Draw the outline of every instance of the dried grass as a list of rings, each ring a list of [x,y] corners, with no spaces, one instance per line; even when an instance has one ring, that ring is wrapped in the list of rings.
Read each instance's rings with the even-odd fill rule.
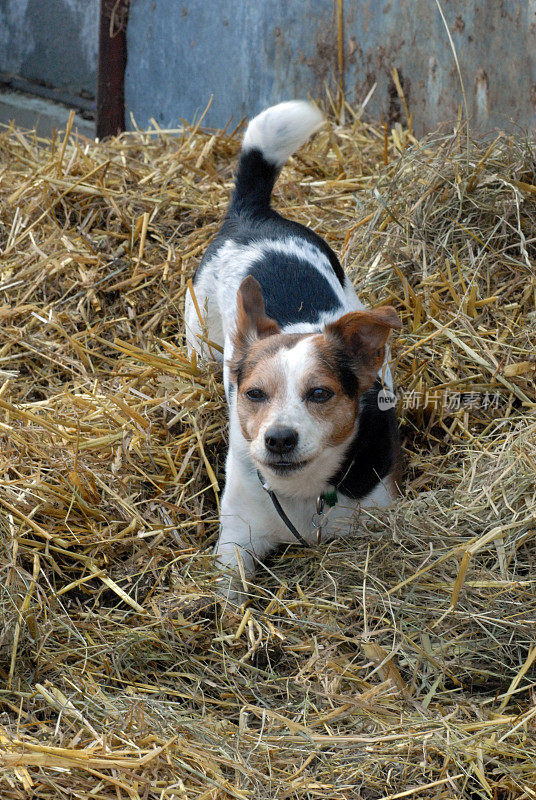
[[[229,132],[186,129],[177,136],[159,131],[130,133],[99,144],[66,135],[47,142],[12,127],[1,134],[0,397],[0,608],[0,755],[1,798],[93,798],[97,800],[214,800],[226,798],[494,798],[536,798],[535,624],[536,309],[536,180],[533,148],[519,136],[469,144],[461,130],[419,142],[398,125],[388,133],[355,119],[323,131],[283,170],[274,202],[291,217],[311,223],[339,253],[367,303],[391,300],[405,320],[394,349],[408,464],[405,496],[392,511],[368,518],[360,534],[307,551],[289,547],[258,573],[251,607],[221,615],[215,599],[211,546],[215,540],[225,441],[223,389],[217,367],[190,362],[185,354],[181,310],[187,281],[224,214],[239,142]],[[498,407],[471,407],[472,392],[499,398]],[[437,401],[448,392],[466,392],[459,410]]]

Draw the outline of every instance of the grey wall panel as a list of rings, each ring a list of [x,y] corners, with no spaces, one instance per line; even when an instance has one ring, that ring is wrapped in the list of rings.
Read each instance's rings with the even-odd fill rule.
[[[221,126],[233,115],[235,121],[280,100],[309,95],[323,98],[326,85],[334,91],[338,80],[337,53],[337,25],[334,0],[153,0],[132,0],[128,30],[128,59],[125,90],[127,108],[144,127],[152,116],[163,126],[176,126],[180,118],[194,120],[213,94],[213,103],[206,117],[206,124]],[[462,95],[450,43],[435,0],[343,0],[345,96],[355,105],[362,101],[372,86],[377,84],[367,111],[392,122],[402,114],[390,71],[398,68],[418,134],[455,119]],[[442,0],[442,5],[460,61],[471,121],[483,130],[495,127],[534,126],[536,119],[536,0]]]
[[[196,0],[132,0],[127,34],[128,58],[125,86],[127,111],[132,111],[138,124],[146,125],[151,115],[164,126],[175,126],[181,117],[192,120],[203,110],[213,94],[213,103],[206,118],[207,124],[222,125],[233,115],[236,120],[278,100],[320,93],[324,81],[333,81],[333,2],[329,0],[268,0],[222,0],[203,2]]]
[[[94,96],[96,91],[98,42],[99,0],[0,0],[0,71],[13,73],[34,81],[41,81],[51,86],[65,89],[74,94],[86,93]]]
[[[354,53],[347,58],[346,83],[349,94],[358,100],[373,81],[379,82],[370,108],[387,118],[396,112],[397,101],[390,75],[393,66],[398,69],[411,110],[414,114],[417,132],[433,129],[439,124],[456,118],[462,95],[458,73],[449,38],[435,0],[399,0],[393,3],[360,0],[346,4],[346,33]],[[496,127],[533,126],[536,122],[536,0],[440,0],[458,58],[467,99],[469,116],[474,127],[484,130]]]

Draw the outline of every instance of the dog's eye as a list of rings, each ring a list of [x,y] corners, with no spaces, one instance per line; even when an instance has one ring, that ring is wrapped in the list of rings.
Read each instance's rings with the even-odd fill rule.
[[[306,396],[306,400],[315,403],[325,403],[334,396],[334,392],[327,388],[323,387],[314,387],[308,391]]]
[[[252,388],[246,392],[246,395],[249,400],[253,402],[261,402],[266,401],[267,397],[266,393],[262,390],[257,388]]]

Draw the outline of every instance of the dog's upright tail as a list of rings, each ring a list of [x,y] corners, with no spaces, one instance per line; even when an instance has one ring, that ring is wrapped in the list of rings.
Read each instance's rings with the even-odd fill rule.
[[[322,124],[325,118],[317,107],[306,101],[289,101],[270,107],[251,120],[244,136],[231,208],[235,212],[246,211],[256,212],[269,209],[271,194],[279,171],[290,156],[303,145]]]

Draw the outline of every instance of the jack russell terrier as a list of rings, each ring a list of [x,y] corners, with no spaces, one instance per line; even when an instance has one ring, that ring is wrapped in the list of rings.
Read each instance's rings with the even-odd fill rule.
[[[194,297],[188,294],[185,308],[188,349],[207,357],[212,342],[223,347],[224,383],[229,410],[230,441],[226,464],[226,481],[221,503],[221,529],[215,552],[230,579],[225,592],[232,601],[241,599],[238,565],[241,559],[247,577],[271,549],[279,543],[315,544],[320,530],[330,536],[348,532],[358,507],[385,506],[395,499],[399,441],[386,344],[391,330],[402,326],[393,307],[364,308],[332,249],[313,231],[278,214],[270,205],[273,186],[284,163],[325,121],[317,108],[305,101],[291,101],[268,108],[249,123],[242,144],[235,189],[221,229],[206,251],[194,277]]]

